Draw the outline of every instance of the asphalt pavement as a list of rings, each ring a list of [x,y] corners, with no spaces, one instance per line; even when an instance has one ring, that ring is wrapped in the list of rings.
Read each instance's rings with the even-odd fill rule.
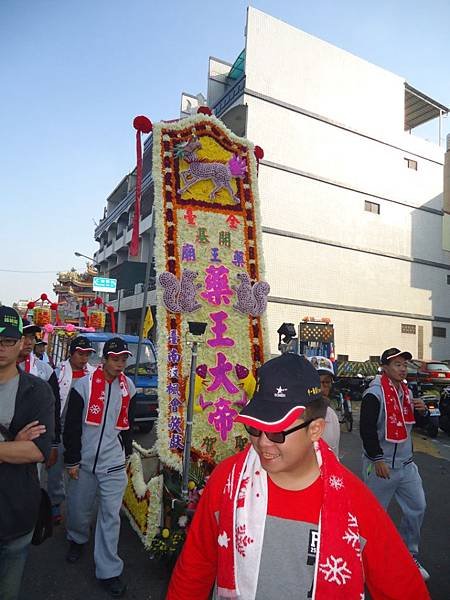
[[[449,508],[450,484],[450,437],[440,431],[437,440],[431,440],[417,431],[414,435],[416,459],[423,481],[428,504],[423,526],[420,559],[431,575],[428,585],[432,600],[450,600],[450,512]],[[57,528],[53,537],[41,546],[31,548],[24,579],[21,600],[105,600],[110,597],[95,581],[93,558],[93,542],[89,543],[84,554],[78,563],[71,565],[64,560],[67,549],[63,524]],[[119,547],[119,553],[125,562],[124,577],[128,585],[127,599],[132,600],[163,600],[170,574],[165,566],[158,562],[152,561],[135,533],[123,517]],[[341,461],[359,476],[361,467],[361,447],[358,429],[358,405],[355,405],[355,429],[350,433],[343,430],[341,436]],[[142,446],[150,447],[153,440],[153,432],[144,436],[138,434],[137,439]],[[395,503],[390,509],[391,516],[398,524],[400,513]]]

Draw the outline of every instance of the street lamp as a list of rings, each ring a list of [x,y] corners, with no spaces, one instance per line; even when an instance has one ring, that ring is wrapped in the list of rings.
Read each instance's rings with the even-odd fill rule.
[[[74,255],[78,257],[82,257],[86,258],[92,262],[93,263],[97,264],[96,260],[93,258],[83,254],[76,251],[75,250]]]
[[[191,340],[186,342],[192,348],[189,384],[189,391],[186,415],[185,442],[183,456],[182,481],[182,497],[186,502],[188,498],[188,484],[190,461],[190,455],[192,438],[193,416],[194,396],[196,369],[198,350],[198,345],[202,343],[201,339],[206,329],[207,323],[199,322],[188,322],[189,335],[193,336]]]

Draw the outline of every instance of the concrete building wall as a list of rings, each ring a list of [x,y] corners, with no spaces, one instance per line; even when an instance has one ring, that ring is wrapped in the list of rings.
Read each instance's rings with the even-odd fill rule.
[[[344,123],[351,123],[366,130],[371,129],[377,132],[403,132],[403,79],[368,62],[251,7],[248,10],[246,56],[246,87],[304,108],[313,112],[327,115],[333,120]]]
[[[271,285],[271,300],[268,310],[272,352],[276,352],[278,326],[283,322],[298,322],[305,316],[331,317],[336,329],[336,353],[349,355],[351,360],[364,360],[392,345],[404,347],[425,358],[450,356],[449,338],[433,338],[433,326],[449,328],[449,323],[433,321],[435,317],[450,319],[450,302],[447,276],[450,272],[450,260],[441,245],[443,149],[404,132],[405,80],[250,7],[247,22],[245,103],[247,107],[246,137],[264,148],[265,156],[260,168],[259,181],[267,279]],[[366,202],[379,204],[379,215],[365,210]],[[401,324],[416,325],[416,334],[402,333]],[[409,169],[406,158],[417,160],[417,170]]]
[[[290,321],[296,325],[306,316],[330,317],[335,327],[335,345],[337,353],[344,355],[348,354],[350,360],[366,360],[371,356],[379,356],[387,347],[399,347],[412,353],[414,357],[419,357],[419,327],[423,327],[423,358],[430,358],[432,353],[431,339],[437,356],[441,358],[450,358],[448,351],[448,342],[444,339],[432,337],[432,323],[428,321],[409,319],[398,317],[388,317],[358,313],[353,313],[349,319],[348,312],[291,305],[285,305],[271,302],[268,306],[268,312],[269,322],[275,324],[270,330],[270,338],[271,352],[277,355],[277,348],[278,338],[275,325]],[[416,334],[401,333],[401,324],[416,325]],[[450,328],[448,324],[438,324],[447,328],[447,336],[450,336]],[[354,350],[354,340],[358,338],[358,351]]]

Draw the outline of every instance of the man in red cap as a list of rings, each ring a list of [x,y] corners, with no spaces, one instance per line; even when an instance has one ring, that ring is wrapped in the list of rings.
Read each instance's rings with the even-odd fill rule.
[[[419,549],[420,531],[426,507],[426,502],[421,478],[416,465],[413,461],[413,448],[411,436],[412,427],[415,421],[414,410],[424,413],[428,409],[421,398],[414,399],[405,382],[407,375],[407,361],[412,359],[412,355],[397,348],[389,348],[382,353],[381,360],[383,374],[375,378],[365,392],[361,403],[360,432],[364,447],[363,460],[363,479],[386,510],[393,496],[397,501],[403,513],[400,532],[411,553],[424,580],[429,580],[429,574],[417,559]]]
[[[256,394],[235,420],[244,424],[251,442],[245,450],[223,461],[214,470],[204,490],[168,590],[167,600],[207,600],[215,584],[218,599],[242,598],[271,600],[275,598],[359,600],[363,597],[365,584],[373,598],[424,600],[430,596],[411,557],[389,517],[360,480],[340,464],[332,450],[321,440],[327,405],[320,392],[319,374],[305,357],[288,353],[267,362],[260,368]]]

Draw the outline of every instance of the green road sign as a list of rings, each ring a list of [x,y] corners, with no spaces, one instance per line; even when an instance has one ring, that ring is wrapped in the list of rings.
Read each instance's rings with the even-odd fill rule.
[[[99,292],[116,293],[117,279],[108,278],[102,277],[93,277],[93,291]]]

